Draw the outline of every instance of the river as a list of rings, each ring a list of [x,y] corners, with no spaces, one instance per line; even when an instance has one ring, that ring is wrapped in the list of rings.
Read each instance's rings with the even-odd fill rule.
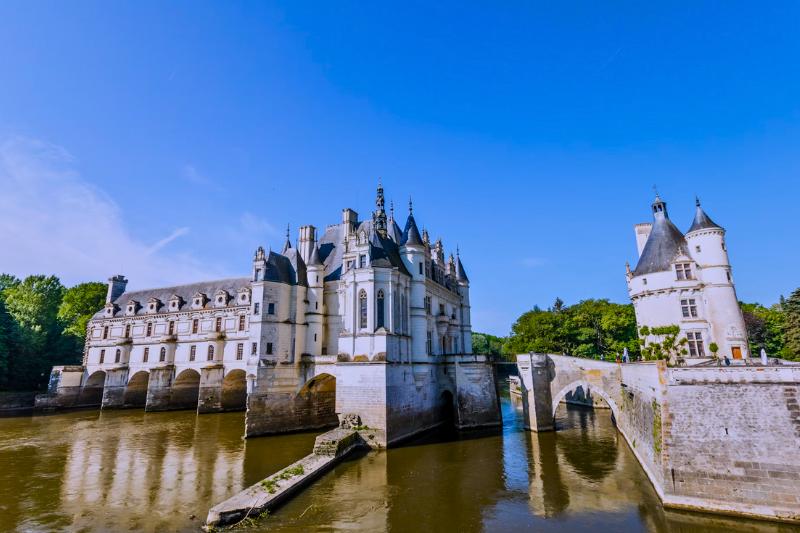
[[[373,452],[343,463],[275,513],[243,528],[249,531],[509,531],[513,530],[602,532],[607,531],[699,532],[728,531],[779,532],[800,530],[784,525],[664,510],[632,453],[614,428],[608,411],[560,406],[557,415],[558,433],[531,434],[522,429],[521,412],[504,392],[502,404],[504,422],[502,431],[461,434],[442,430],[387,452]],[[131,411],[84,411],[52,415],[0,419],[0,531],[198,531],[209,507],[307,454],[311,449],[316,434],[299,434],[242,440],[244,413],[200,415],[190,412],[147,413]]]

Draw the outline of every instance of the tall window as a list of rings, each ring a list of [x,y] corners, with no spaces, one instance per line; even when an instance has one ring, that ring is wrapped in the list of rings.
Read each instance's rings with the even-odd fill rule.
[[[174,321],[170,321],[169,323],[168,332],[169,335],[173,335],[175,331],[175,323]]]
[[[239,331],[244,331],[245,329],[245,317],[244,315],[240,315],[239,317],[239,321],[238,326]]]
[[[359,294],[359,305],[360,313],[359,311],[360,321],[360,328],[363,329],[367,328],[367,319],[368,315],[367,306],[367,295],[366,290],[362,289]]]
[[[251,349],[251,355],[256,355],[257,353],[257,342],[252,342]]]
[[[101,349],[100,352],[99,364],[103,364],[104,363],[105,353],[105,349]]]
[[[432,338],[432,332],[428,330],[427,334],[426,347],[426,351],[428,355],[432,355],[433,353]]]
[[[385,323],[385,308],[384,304],[385,302],[384,291],[380,289],[377,294],[377,307],[376,311],[377,315],[377,328],[384,327]]]
[[[161,346],[159,356],[159,360],[160,362],[164,362],[166,359],[166,348]]]
[[[424,266],[422,262],[421,262],[418,264],[419,268],[419,274],[422,275],[423,273]]]
[[[691,263],[677,263],[675,267],[677,278],[677,280],[689,280],[693,279],[692,274],[691,267]]]
[[[152,322],[148,322],[146,328],[146,336],[149,337],[152,335],[153,327],[153,326]]]
[[[121,351],[120,349],[116,349],[115,354],[115,363],[119,363],[120,361],[121,355]]]
[[[694,318],[698,316],[696,303],[696,299],[681,299],[681,304],[682,316],[685,318]]]
[[[702,336],[700,332],[687,332],[687,337],[690,357],[703,357],[705,356],[703,343]]]
[[[366,266],[366,255],[360,255],[359,258],[359,268],[365,268]]]
[[[221,317],[217,317],[215,321],[215,331],[217,332],[221,331],[222,321]]]
[[[143,361],[144,363],[148,362],[149,358],[149,347],[145,347],[143,353]]]
[[[254,302],[253,314],[255,315],[259,315],[260,313],[260,303],[256,302],[255,304]]]
[[[193,334],[197,334],[199,329],[199,320],[197,319],[193,319],[192,324],[192,332]]]
[[[244,344],[242,343],[238,343],[237,346],[236,355],[236,359],[238,360],[242,360],[243,358]]]
[[[191,345],[190,348],[189,361],[193,361],[192,362],[196,360],[196,345]]]
[[[130,333],[131,329],[130,323],[125,326],[125,335],[123,335],[127,338],[130,337]]]
[[[273,343],[269,342],[268,342],[266,346],[266,354],[271,355],[273,354]]]
[[[270,315],[274,315],[275,313],[275,304],[273,303],[268,303],[267,314]]]
[[[109,327],[107,326],[106,325],[103,329],[103,334],[102,338],[107,340],[109,332]]]
[[[214,352],[215,352],[213,344],[208,346],[207,355],[207,359],[208,361],[212,361],[214,358]]]

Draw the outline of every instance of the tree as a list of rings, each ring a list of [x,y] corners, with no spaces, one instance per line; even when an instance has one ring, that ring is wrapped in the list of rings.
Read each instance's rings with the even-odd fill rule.
[[[780,304],[768,308],[756,303],[751,304],[739,303],[741,308],[747,331],[751,352],[755,355],[763,348],[769,355],[786,358],[784,338],[784,326],[785,316]]]
[[[15,349],[15,326],[12,318],[7,312],[2,294],[0,292],[0,390],[4,390],[8,388],[11,380],[10,367],[11,354]]]
[[[655,327],[651,328],[645,325],[640,328],[641,342],[642,347],[641,352],[646,360],[667,360],[669,365],[674,365],[678,363],[678,359],[688,354],[685,346],[689,341],[685,338],[679,338],[680,330],[679,326],[675,325]]]
[[[789,359],[796,360],[800,360],[800,288],[792,293],[789,297],[782,302],[782,309],[784,313],[784,321],[783,328],[785,347],[784,356]]]
[[[83,345],[88,322],[95,313],[104,306],[107,288],[106,284],[98,282],[87,282],[72,287],[65,292],[58,311],[58,318],[65,323],[64,333],[71,336],[75,337],[79,345]]]
[[[498,358],[511,359],[504,349],[504,343],[506,339],[488,334],[483,333],[473,332],[472,335],[473,353],[478,354],[491,356],[497,359]]]

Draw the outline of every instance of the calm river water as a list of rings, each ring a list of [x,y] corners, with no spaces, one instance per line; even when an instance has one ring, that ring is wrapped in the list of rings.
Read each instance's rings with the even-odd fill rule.
[[[384,453],[370,453],[342,464],[274,514],[248,527],[247,531],[510,531],[514,530],[599,532],[606,531],[752,531],[762,532],[799,531],[788,526],[665,511],[632,453],[613,427],[608,411],[559,407],[559,432],[536,435],[522,430],[521,413],[505,393],[503,403],[504,426],[500,433],[456,435],[443,431]],[[198,531],[209,507],[310,452],[315,434],[303,434],[242,440],[244,413],[196,416],[193,412],[152,413],[84,411],[57,415],[0,419],[0,531]]]

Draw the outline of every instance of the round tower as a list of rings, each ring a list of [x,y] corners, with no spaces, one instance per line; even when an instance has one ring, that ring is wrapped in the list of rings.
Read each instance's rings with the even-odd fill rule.
[[[427,319],[425,306],[426,296],[426,263],[428,259],[427,249],[424,244],[413,215],[413,205],[409,199],[409,212],[401,240],[400,252],[407,269],[411,275],[410,294],[410,321],[409,325],[412,340],[411,351],[411,356],[415,358],[426,357]]]
[[[324,343],[324,318],[325,314],[324,305],[324,265],[320,259],[318,249],[315,243],[311,243],[307,268],[307,277],[308,281],[306,318],[308,325],[306,343],[306,352],[313,355],[322,355]]]
[[[698,198],[696,202],[696,212],[692,225],[685,236],[689,248],[688,253],[696,263],[696,275],[703,283],[704,302],[711,327],[711,341],[716,343],[720,348],[718,355],[736,359],[749,357],[745,325],[738,301],[732,276],[730,263],[725,240],[725,230],[717,224],[705,213]]]

